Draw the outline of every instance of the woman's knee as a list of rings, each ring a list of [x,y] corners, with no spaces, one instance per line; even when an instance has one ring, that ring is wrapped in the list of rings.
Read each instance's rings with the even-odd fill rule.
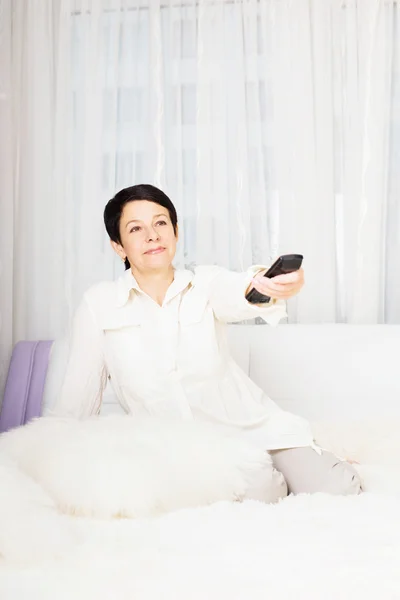
[[[245,497],[247,499],[255,500],[266,503],[275,503],[288,495],[288,488],[283,474],[282,474],[271,465],[267,468],[263,469],[262,473],[258,472],[256,477],[253,476],[249,482]]]
[[[328,486],[327,493],[338,495],[356,495],[362,493],[362,484],[360,475],[354,467],[350,463],[340,460],[332,466],[330,477],[328,479]]]
[[[350,495],[359,494],[362,490],[361,479],[355,468],[349,463],[340,459],[330,452],[324,451],[317,453],[312,447],[301,447],[275,451],[271,453],[275,467],[283,473],[288,486],[289,493],[327,493],[337,495]]]

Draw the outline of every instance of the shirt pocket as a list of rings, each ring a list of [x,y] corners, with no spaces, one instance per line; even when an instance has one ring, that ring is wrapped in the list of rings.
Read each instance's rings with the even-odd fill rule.
[[[142,314],[140,310],[133,310],[131,306],[122,309],[113,311],[103,317],[99,323],[104,335],[104,341],[106,360],[110,367],[110,372],[118,379],[119,383],[138,378],[143,368],[144,353],[143,348]]]
[[[198,324],[202,322],[206,316],[206,312],[212,312],[208,302],[208,298],[202,295],[196,296],[189,294],[183,298],[179,313],[179,322],[181,327],[184,327]]]
[[[182,303],[179,315],[179,323],[180,329],[178,355],[178,361],[180,370],[187,376],[191,378],[206,378],[214,374],[219,367],[219,349],[214,314],[207,298],[199,295],[198,297],[186,298]]]
[[[118,330],[127,327],[134,326],[141,326],[143,318],[141,307],[134,304],[129,304],[122,308],[115,309],[104,314],[99,317],[99,325],[103,331],[107,331]]]

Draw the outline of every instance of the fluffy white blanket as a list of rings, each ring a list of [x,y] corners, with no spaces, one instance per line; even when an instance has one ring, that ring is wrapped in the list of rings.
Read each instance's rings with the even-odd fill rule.
[[[366,444],[358,424],[358,442],[354,442],[356,430],[349,426],[341,438],[332,427],[319,426],[319,443],[361,461],[370,491],[358,497],[333,497],[322,494],[290,497],[277,504],[268,505],[250,501],[238,502],[219,501],[209,506],[180,509],[157,517],[134,519],[111,519],[81,518],[60,514],[59,502],[27,475],[27,448],[31,442],[25,434],[24,459],[21,463],[23,443],[12,445],[18,437],[2,436],[0,442],[0,600],[82,600],[95,599],[176,600],[266,600],[296,599],[319,600],[373,599],[386,600],[400,598],[400,540],[399,479],[398,441],[393,431],[376,428],[373,435],[368,427],[364,428],[370,441]],[[254,460],[243,448],[228,465],[230,475],[219,489],[227,490],[235,477],[234,487],[240,483],[238,476],[244,458]],[[177,436],[175,449],[179,458],[201,446],[201,435],[194,441]],[[53,456],[57,458],[57,437],[51,436]],[[38,476],[40,469],[34,473],[31,460],[30,475]],[[364,456],[369,456],[370,465],[363,463]],[[37,439],[37,450],[45,441]],[[219,468],[225,464],[221,452]],[[203,495],[200,502],[211,500]],[[210,450],[218,453],[215,444]],[[227,445],[234,441],[228,436]]]
[[[290,497],[275,506],[248,501],[241,504],[223,502],[206,508],[186,509],[155,519],[100,521],[68,517],[70,529],[76,534],[76,545],[66,546],[65,555],[24,566],[7,563],[0,566],[0,599],[5,600],[160,600],[300,600],[395,600],[400,598],[400,524],[398,499],[366,493],[359,497],[332,497],[324,495]]]

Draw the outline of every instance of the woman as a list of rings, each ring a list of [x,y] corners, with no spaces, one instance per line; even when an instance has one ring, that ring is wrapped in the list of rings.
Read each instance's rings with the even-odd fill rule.
[[[162,191],[150,185],[138,185],[121,190],[107,203],[104,213],[105,226],[114,250],[125,264],[126,271],[116,282],[103,282],[92,287],[85,293],[74,319],[69,363],[62,390],[53,414],[85,417],[99,412],[104,388],[109,377],[120,403],[128,413],[206,420],[239,428],[248,439],[271,453],[275,468],[266,497],[276,499],[290,492],[327,492],[337,494],[358,494],[361,489],[358,474],[350,464],[315,446],[310,426],[304,419],[282,410],[251,381],[230,356],[225,336],[225,324],[259,316],[273,326],[285,315],[285,300],[298,293],[303,285],[303,270],[271,279],[264,278],[265,267],[252,267],[245,273],[236,273],[214,266],[201,266],[192,271],[174,269],[173,264],[178,236],[177,214],[172,202]],[[254,305],[247,302],[244,295],[252,286],[272,300],[266,305]],[[265,491],[254,490],[253,497],[261,497]]]

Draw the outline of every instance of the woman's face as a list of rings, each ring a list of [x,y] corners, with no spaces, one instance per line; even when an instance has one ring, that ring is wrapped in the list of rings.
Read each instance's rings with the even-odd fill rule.
[[[128,202],[124,207],[120,222],[120,231],[121,245],[111,242],[114,249],[122,259],[127,257],[132,267],[142,271],[151,269],[160,270],[170,266],[175,256],[177,239],[175,235],[173,226],[167,209],[156,203],[144,200]]]

